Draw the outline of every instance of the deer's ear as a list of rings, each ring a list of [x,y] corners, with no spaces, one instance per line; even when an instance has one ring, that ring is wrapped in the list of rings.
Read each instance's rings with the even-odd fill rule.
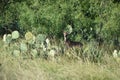
[[[65,31],[66,30],[62,30],[63,34]]]

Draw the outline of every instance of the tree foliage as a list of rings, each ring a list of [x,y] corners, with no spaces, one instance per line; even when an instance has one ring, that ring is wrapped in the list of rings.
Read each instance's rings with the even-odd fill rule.
[[[3,28],[5,24],[9,26],[9,23],[13,23],[16,22],[22,31],[23,29],[27,31],[36,29],[35,30],[36,33],[43,33],[58,37],[60,38],[62,35],[62,31],[68,26],[66,25],[71,25],[73,29],[73,31],[71,34],[71,38],[77,40],[81,40],[81,39],[89,41],[95,39],[95,40],[99,40],[101,39],[107,42],[117,40],[119,43],[120,41],[120,5],[119,0],[2,0],[0,4],[0,25],[1,27],[0,28]],[[76,35],[78,36],[73,36]]]

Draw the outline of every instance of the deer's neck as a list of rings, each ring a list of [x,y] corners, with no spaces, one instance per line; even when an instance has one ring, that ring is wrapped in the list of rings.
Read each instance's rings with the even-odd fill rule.
[[[66,42],[66,36],[64,34],[64,42]]]

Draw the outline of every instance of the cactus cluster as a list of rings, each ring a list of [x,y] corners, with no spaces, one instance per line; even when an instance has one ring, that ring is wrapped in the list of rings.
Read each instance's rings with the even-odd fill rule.
[[[12,51],[12,55],[16,57],[23,56],[23,58],[30,57],[30,56],[35,58],[36,57],[39,55],[44,57],[47,56],[48,56],[49,59],[53,61],[54,61],[55,57],[55,53],[56,54],[58,49],[56,49],[58,48],[54,46],[54,47],[51,46],[50,41],[48,38],[47,39],[45,34],[39,34],[35,36],[32,32],[29,32],[29,31],[25,33],[25,35],[23,39],[19,39],[20,35],[18,31],[14,31],[10,34],[5,35],[7,34],[5,34],[3,38],[3,41],[9,44],[9,42],[10,44],[12,40],[17,40],[9,47],[13,47],[10,49],[14,49]]]
[[[18,31],[14,31],[10,34],[4,34],[3,39],[4,42],[8,44],[10,44],[12,40],[18,39],[19,37],[20,36]]]

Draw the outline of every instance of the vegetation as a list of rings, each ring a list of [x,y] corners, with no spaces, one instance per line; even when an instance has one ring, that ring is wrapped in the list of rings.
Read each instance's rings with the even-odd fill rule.
[[[0,7],[0,37],[1,35],[0,44],[0,80],[58,80],[120,80],[120,0],[1,0]],[[82,42],[84,46],[81,48],[75,47],[67,49],[66,45],[64,44],[63,35],[63,31],[66,31],[69,35],[67,36],[71,41]]]
[[[44,0],[46,1],[40,0],[30,0],[32,1],[25,0],[27,1],[21,0],[6,0],[1,2],[0,16],[1,14],[0,21],[0,28],[5,28],[7,25],[9,30],[12,27],[19,27],[21,31],[21,32],[25,30],[25,31],[32,30],[37,33],[43,33],[51,35],[56,37],[61,38],[62,34],[60,33],[68,26],[66,25],[71,25],[73,29],[73,33],[71,35],[71,39],[76,40],[76,39],[80,40],[81,39],[89,41],[89,40],[96,39],[101,39],[106,42],[115,42],[113,41],[119,42],[120,38],[120,18],[119,20],[120,12],[119,14],[120,8],[119,1],[113,0],[96,0],[73,0],[75,1],[70,0],[66,1],[62,0],[56,0],[58,1],[52,0]],[[76,37],[74,37],[72,36],[75,35],[80,35]]]
[[[107,55],[108,54],[107,53],[103,53],[106,54],[102,58],[102,62],[93,63],[88,60],[87,61],[83,61],[82,59],[77,60],[75,59],[70,59],[69,57],[65,56],[59,56],[56,58],[60,58],[55,62],[50,61],[39,57],[40,58],[29,59],[31,58],[26,59],[25,56],[26,55],[21,56],[17,56],[11,55],[11,51],[14,50],[11,48],[9,52],[7,50],[3,50],[3,48],[0,48],[1,53],[0,56],[0,79],[3,80],[29,80],[27,79],[32,80],[118,80],[120,79],[120,58],[118,58],[119,60],[117,60],[111,56]]]

